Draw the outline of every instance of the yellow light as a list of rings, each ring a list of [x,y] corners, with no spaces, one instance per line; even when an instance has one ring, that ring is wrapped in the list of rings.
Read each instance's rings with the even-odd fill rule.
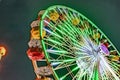
[[[46,35],[46,31],[44,29],[42,33],[42,37],[43,39]]]
[[[118,56],[113,56],[112,59],[112,61],[118,61],[120,57]]]
[[[94,39],[97,39],[95,38],[99,39],[101,35],[99,34],[101,33],[95,33],[93,36]]]
[[[0,49],[0,60],[2,57],[3,56],[6,54],[6,49],[5,48],[1,46]]]
[[[36,39],[40,39],[40,34],[39,30],[36,30],[32,29],[31,32],[31,38]],[[46,33],[45,29],[44,31],[43,29],[42,35],[42,39],[45,37]]]
[[[32,28],[31,33],[32,38],[36,39],[40,39],[39,30],[35,30],[33,29]]]
[[[73,25],[75,25],[75,26],[79,24],[80,23],[80,19],[76,18],[75,17],[72,21]]]
[[[0,53],[3,57],[6,53],[6,49],[4,47],[0,47]]]
[[[50,14],[50,20],[51,20],[55,22],[57,19],[58,21],[59,15],[57,12],[53,12],[51,13]]]

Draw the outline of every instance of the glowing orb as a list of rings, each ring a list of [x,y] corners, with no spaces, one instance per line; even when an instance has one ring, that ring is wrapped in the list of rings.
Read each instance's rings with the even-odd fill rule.
[[[0,47],[0,55],[4,56],[6,53],[6,49],[4,47]]]
[[[3,56],[6,54],[6,49],[5,48],[1,46],[0,49],[0,60],[2,57]]]

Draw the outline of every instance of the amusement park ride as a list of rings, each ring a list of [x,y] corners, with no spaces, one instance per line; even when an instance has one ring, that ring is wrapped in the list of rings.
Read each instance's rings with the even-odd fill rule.
[[[120,54],[113,44],[112,43],[107,37],[96,25],[83,15],[80,13],[70,8],[64,6],[56,5],[54,6],[48,8],[48,9],[40,11],[36,20],[31,23],[30,40],[28,43],[29,47],[28,51],[27,49],[27,54],[29,58],[32,62],[36,76],[36,80],[120,80]],[[45,65],[41,65],[43,61],[47,63]]]

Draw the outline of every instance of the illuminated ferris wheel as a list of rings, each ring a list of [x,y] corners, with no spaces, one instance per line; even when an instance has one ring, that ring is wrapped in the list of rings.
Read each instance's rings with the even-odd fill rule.
[[[36,73],[38,72],[38,78],[40,74],[40,76],[52,75],[53,80],[120,80],[120,54],[113,44],[111,42],[106,36],[96,25],[83,15],[80,13],[70,8],[63,6],[56,5],[56,6],[49,7],[48,9],[44,11],[40,11],[39,15],[37,20],[32,22],[31,27],[32,27],[31,34],[31,39],[29,43],[30,48],[27,52],[29,57],[33,62]],[[35,61],[42,61],[45,60],[48,68],[44,67],[40,67],[38,71],[37,65],[35,68]],[[44,69],[44,75],[42,73],[43,68]],[[45,74],[45,70],[47,71],[46,75]],[[45,79],[50,80],[50,77],[49,79]]]

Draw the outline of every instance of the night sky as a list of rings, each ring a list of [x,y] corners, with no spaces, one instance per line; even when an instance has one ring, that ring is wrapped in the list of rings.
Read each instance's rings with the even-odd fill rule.
[[[58,4],[60,5],[64,5],[72,8],[80,12],[87,17],[97,25],[109,38],[118,49],[119,51],[120,49],[120,1],[118,0],[74,0],[0,0],[0,44],[1,44],[7,47],[8,52],[6,56],[0,61],[0,80],[34,80],[35,77],[33,69],[31,62],[28,58],[26,54],[26,50],[28,49],[28,45],[27,44],[29,40],[30,34],[29,35],[30,27],[30,23],[37,17],[37,13],[41,10],[46,9],[50,6]]]

